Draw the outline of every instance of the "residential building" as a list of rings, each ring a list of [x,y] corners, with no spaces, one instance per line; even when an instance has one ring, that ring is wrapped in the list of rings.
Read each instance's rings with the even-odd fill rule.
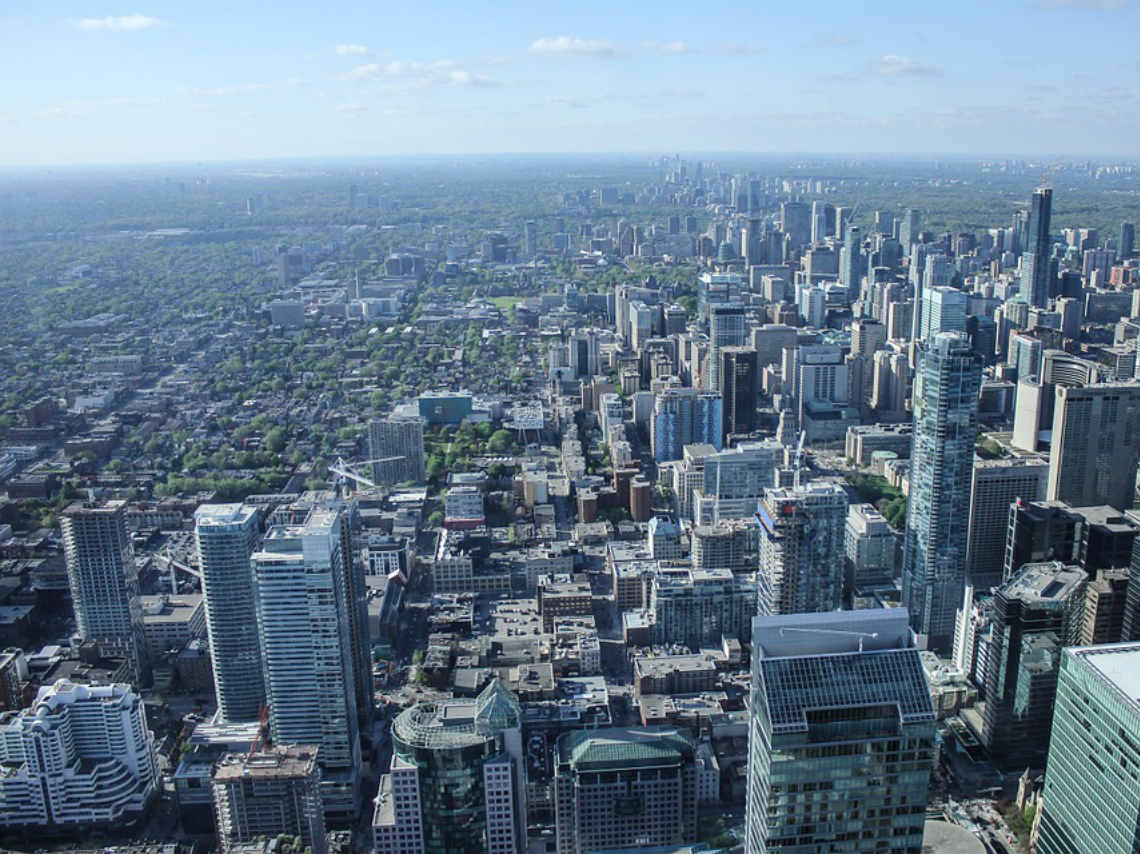
[[[915,636],[902,609],[877,609],[828,614],[761,616],[753,621],[752,685],[749,709],[749,753],[744,850],[748,852],[785,851],[915,852],[922,848],[929,780],[936,753],[935,715]]]
[[[1061,655],[1051,738],[1041,804],[1037,849],[1040,854],[1085,854],[1089,852],[1123,852],[1140,850],[1140,787],[1137,783],[1137,766],[1140,761],[1140,749],[1136,734],[1140,732],[1140,643],[1066,648]]]
[[[350,635],[344,561],[348,559],[342,548],[340,510],[315,506],[302,525],[276,525],[267,531],[261,550],[252,556],[256,624],[264,673],[270,732],[274,743],[316,745],[321,774],[322,799],[327,820],[348,820],[356,813],[361,760],[353,658]]]
[[[32,706],[0,720],[0,827],[30,827],[42,832],[60,828],[123,827],[125,823],[142,815],[158,785],[158,768],[152,735],[148,728],[143,700],[128,684],[84,685],[61,680],[41,688]]]
[[[743,442],[732,448],[703,457],[703,473],[699,490],[692,493],[693,517],[698,525],[711,525],[724,520],[750,518],[754,513],[758,502],[766,489],[776,484],[776,471],[784,462],[784,448],[777,440]]]
[[[560,854],[665,846],[675,848],[697,840],[698,769],[695,744],[686,729],[655,726],[651,727],[574,730],[561,736],[556,743],[554,781],[556,851]]]
[[[225,853],[247,850],[243,846],[262,838],[274,839],[281,835],[300,838],[302,845],[315,854],[326,854],[328,848],[319,782],[320,774],[315,746],[279,745],[256,751],[227,754],[213,767],[212,786],[217,831],[218,851]]]
[[[1123,625],[1129,580],[1129,568],[1100,569],[1087,585],[1080,644],[1085,645],[1115,643],[1123,640]]]
[[[966,578],[970,490],[977,426],[978,399],[981,381],[981,363],[964,335],[945,332],[920,345],[914,392],[914,419],[903,564],[903,604],[922,643],[934,651],[948,655],[952,646],[956,613],[961,604]]]
[[[847,567],[849,571],[848,586],[854,589],[892,583],[897,571],[900,537],[890,526],[882,515],[871,503],[849,505],[845,525],[845,554]]]
[[[655,645],[681,644],[693,650],[721,646],[723,637],[735,638],[743,643],[749,641],[752,617],[756,612],[756,585],[752,578],[735,576],[730,569],[662,569],[651,579],[650,608],[654,618],[653,641]]]
[[[103,502],[74,502],[63,511],[60,519],[69,586],[79,634],[84,640],[95,640],[106,646],[113,646],[132,661],[137,673],[145,668],[145,638],[139,594],[138,572],[130,539],[125,524],[126,501],[115,500]]]
[[[377,484],[388,485],[407,481],[422,482],[426,479],[423,432],[423,419],[416,417],[390,417],[392,418],[369,422],[369,456],[372,461],[372,478]]]
[[[756,518],[759,528],[759,571],[757,577],[758,614],[786,614],[836,610],[842,606],[844,585],[845,532],[848,502],[845,491],[837,483],[820,483],[768,489],[757,509]]]
[[[719,451],[723,446],[723,398],[715,392],[703,392],[693,388],[665,388],[656,397],[652,419],[651,444],[655,460],[659,462],[681,459],[684,446],[691,444],[709,444]]]
[[[250,562],[260,531],[260,513],[255,507],[232,504],[203,504],[195,512],[195,534],[218,711],[222,722],[255,721],[265,700],[265,691],[253,593],[253,576]]]

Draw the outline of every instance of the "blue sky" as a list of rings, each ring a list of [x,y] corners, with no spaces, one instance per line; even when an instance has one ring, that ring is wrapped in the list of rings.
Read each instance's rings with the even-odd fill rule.
[[[554,10],[539,2],[306,2],[279,0],[237,7],[213,0],[117,3],[4,0],[0,5],[0,53],[8,69],[0,95],[0,165],[207,160],[270,157],[428,153],[754,151],[1136,155],[1140,133],[1140,16],[1136,0],[1019,0],[992,2],[779,3],[731,0],[647,4],[577,0]]]

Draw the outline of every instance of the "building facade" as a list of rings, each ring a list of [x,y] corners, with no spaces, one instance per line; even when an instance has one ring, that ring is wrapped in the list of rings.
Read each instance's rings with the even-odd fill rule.
[[[95,640],[115,648],[131,659],[138,673],[145,665],[145,637],[139,593],[138,570],[134,563],[134,553],[125,523],[126,501],[75,502],[64,510],[60,519],[69,586],[79,634],[86,640]]]
[[[199,507],[195,514],[195,534],[217,703],[222,720],[228,722],[256,720],[265,699],[265,692],[254,602],[253,577],[250,561],[260,532],[260,514],[256,508],[237,504],[207,504]]]
[[[757,602],[759,615],[786,614],[836,610],[842,606],[844,587],[845,534],[848,498],[842,487],[833,483],[814,483],[802,486],[782,487],[767,490],[757,510],[756,519],[759,526],[759,569],[757,577]]]
[[[369,456],[373,461],[373,479],[377,484],[388,485],[409,481],[422,482],[426,479],[424,453],[423,420],[419,418],[407,418],[394,417],[369,423]]]
[[[754,854],[765,852],[876,851],[916,852],[922,848],[929,779],[935,758],[935,715],[915,639],[902,609],[756,617],[753,626],[753,671],[749,723],[749,754],[744,851]]]
[[[697,840],[698,774],[695,745],[686,730],[668,727],[584,729],[567,733],[558,739],[555,758],[555,785],[556,851],[560,854],[577,854],[584,851],[607,851],[630,847],[677,846]]]
[[[268,529],[261,550],[252,556],[256,620],[272,739],[277,744],[308,744],[318,748],[323,803],[327,819],[336,820],[356,815],[361,757],[344,566],[339,511],[315,507],[303,525],[279,525]]]
[[[1055,709],[1042,801],[1037,847],[1039,854],[1077,854],[1140,850],[1140,790],[1135,773],[1140,760],[1140,676],[1140,643],[1123,643],[1112,645],[1067,648],[1061,654]]]
[[[961,604],[966,578],[970,489],[977,429],[978,398],[981,384],[981,363],[964,335],[940,332],[919,349],[914,395],[914,425],[904,543],[902,602],[911,620],[911,625],[930,649],[948,655],[952,646],[956,613]]]
[[[34,703],[0,725],[0,826],[70,827],[117,826],[143,813],[158,786],[158,768],[152,735],[148,729],[143,699],[127,684],[87,686],[61,680],[40,690]]]

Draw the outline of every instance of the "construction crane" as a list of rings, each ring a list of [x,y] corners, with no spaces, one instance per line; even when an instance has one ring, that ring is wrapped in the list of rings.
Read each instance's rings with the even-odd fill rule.
[[[337,484],[338,488],[342,487],[347,479],[376,489],[378,486],[373,480],[351,469],[348,464],[342,458],[338,458],[333,465],[328,466],[329,471],[338,476]],[[380,463],[397,461],[406,459],[405,455],[400,455],[367,460],[352,464],[352,466],[359,467]]]
[[[802,633],[823,634],[840,635],[854,637],[858,637],[859,641],[859,651],[863,652],[863,644],[865,638],[875,639],[879,637],[879,632],[865,632],[846,630],[814,628],[781,627],[778,634],[782,637],[789,633]]]
[[[268,747],[270,743],[268,720],[269,720],[269,708],[265,704],[261,704],[259,712],[259,726],[257,735],[251,744],[250,749],[247,755],[247,760],[252,758],[261,747]]]
[[[803,457],[803,450],[806,437],[806,430],[802,430],[800,435],[793,459],[793,482],[794,488],[799,489],[801,479],[800,477]]]

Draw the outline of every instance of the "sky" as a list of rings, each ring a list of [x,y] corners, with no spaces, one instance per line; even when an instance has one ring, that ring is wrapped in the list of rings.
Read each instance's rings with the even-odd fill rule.
[[[0,0],[0,64],[7,65],[0,93],[0,166],[231,160],[257,158],[425,154],[587,152],[776,152],[1122,156],[1135,160],[1140,144],[1140,12],[1136,0],[1055,0],[798,2],[576,0],[558,5],[514,0],[450,2],[381,0],[226,2]]]

